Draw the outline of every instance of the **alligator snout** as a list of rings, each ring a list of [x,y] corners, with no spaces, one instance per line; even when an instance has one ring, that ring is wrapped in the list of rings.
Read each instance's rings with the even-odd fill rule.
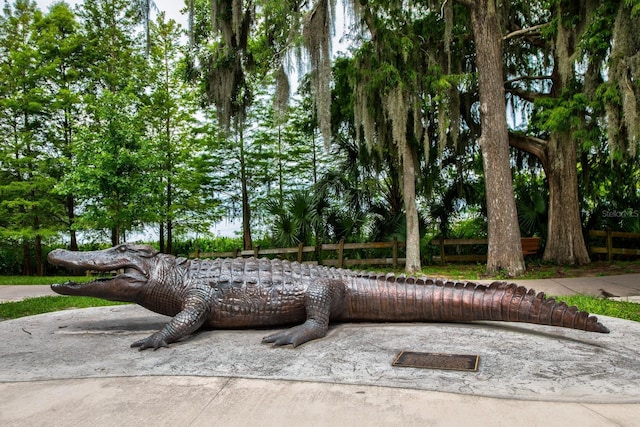
[[[54,263],[61,258],[66,250],[60,249],[56,249],[48,253],[47,259],[48,258],[49,263]]]

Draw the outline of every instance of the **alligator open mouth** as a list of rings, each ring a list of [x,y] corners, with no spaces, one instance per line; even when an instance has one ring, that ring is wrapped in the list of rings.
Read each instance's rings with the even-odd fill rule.
[[[146,282],[148,279],[147,275],[139,269],[133,267],[129,267],[119,274],[114,274],[111,272],[97,272],[101,275],[88,281],[68,281],[64,283],[52,285],[53,290],[66,288],[73,289],[80,289],[92,285],[98,285],[102,284],[104,285],[117,280],[119,281],[142,282]]]
[[[113,300],[128,301],[143,288],[148,281],[151,273],[150,261],[157,252],[151,246],[123,244],[115,247],[103,250],[81,252],[62,249],[55,249],[48,254],[48,260],[52,264],[80,274],[88,271],[99,276],[86,279],[51,285],[52,290],[62,295],[93,296]]]

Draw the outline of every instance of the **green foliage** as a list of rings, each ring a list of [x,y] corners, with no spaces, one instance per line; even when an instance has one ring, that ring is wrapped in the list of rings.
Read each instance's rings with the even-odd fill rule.
[[[209,139],[194,138],[192,134],[197,108],[197,95],[195,89],[182,80],[180,32],[177,23],[172,20],[167,21],[162,13],[155,22],[149,23],[152,43],[149,59],[149,96],[145,98],[141,113],[147,124],[145,136],[150,151],[144,154],[152,159],[153,167],[149,169],[148,179],[151,184],[151,199],[149,209],[154,217],[151,221],[160,224],[160,247],[162,251],[172,252],[173,238],[190,233],[204,232],[221,216],[217,208],[220,203],[210,192],[211,175],[217,167],[208,161]]]
[[[636,0],[625,0],[624,3],[630,10],[632,16],[636,17],[640,16],[640,1]]]
[[[10,240],[4,240],[0,245],[0,275],[14,274],[20,272],[21,272],[22,259],[21,252],[18,250],[17,245],[12,245]]]
[[[62,181],[60,191],[64,193],[72,193],[85,202],[85,212],[82,221],[86,228],[115,230],[117,238],[112,242],[117,245],[121,236],[126,232],[140,226],[142,222],[152,219],[148,208],[150,204],[151,184],[147,171],[153,170],[153,157],[149,155],[150,148],[143,139],[139,119],[134,109],[138,101],[134,96],[104,91],[97,101],[95,112],[95,120],[100,126],[83,128],[77,142],[73,147],[74,161],[72,168]]]
[[[201,252],[230,252],[242,248],[243,244],[242,238],[218,237],[198,237],[198,238],[183,240],[177,240],[174,244],[173,248],[175,254],[182,256],[187,256],[188,254],[196,251],[196,249]]]
[[[284,247],[292,247],[302,243],[308,245],[313,244],[319,240],[316,232],[322,229],[323,224],[321,214],[319,211],[319,201],[314,199],[313,195],[306,191],[299,191],[293,193],[285,199],[283,205],[280,200],[274,199],[266,205],[267,212],[275,219],[272,226],[271,235],[274,245]]]
[[[534,107],[534,114],[532,118],[533,125],[546,132],[553,131],[553,132],[575,130],[581,128],[584,124],[584,113],[589,106],[588,98],[582,93],[576,93],[573,89],[567,92],[566,96],[557,98],[537,98]]]
[[[514,178],[514,188],[516,199],[516,203],[521,233],[524,236],[535,236],[546,237],[547,233],[547,215],[548,211],[546,190],[541,178],[530,175],[520,174]]]
[[[24,253],[29,253],[32,246],[36,253],[36,270],[41,273],[43,269],[40,256],[42,240],[55,235],[59,229],[54,217],[60,214],[61,208],[52,190],[56,179],[49,174],[49,161],[52,148],[46,137],[47,106],[52,100],[50,93],[46,90],[46,83],[52,71],[41,47],[40,32],[44,17],[32,2],[18,0],[12,6],[6,3],[0,21],[0,122],[0,132],[4,138],[0,146],[0,219],[0,238],[22,243]],[[32,264],[25,261],[24,272],[31,272]]]
[[[604,60],[610,48],[610,42],[615,22],[615,15],[616,11],[614,2],[608,1],[603,1],[595,12],[591,17],[588,25],[583,34],[579,43],[582,50],[588,55],[592,57],[596,60]]]

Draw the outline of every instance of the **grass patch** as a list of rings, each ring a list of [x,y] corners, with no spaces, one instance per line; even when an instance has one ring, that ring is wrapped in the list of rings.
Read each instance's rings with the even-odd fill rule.
[[[21,301],[0,303],[0,319],[13,319],[21,317],[69,309],[128,304],[89,297],[65,296],[44,296],[42,297],[28,298]]]
[[[64,283],[68,281],[80,282],[80,283],[89,281],[95,279],[95,277],[87,276],[0,276],[0,285],[49,285],[57,283]]]
[[[592,314],[601,315],[636,321],[640,322],[640,304],[629,302],[604,299],[583,295],[573,295],[571,296],[564,296],[556,297],[556,301],[563,301],[570,306],[577,306],[580,310],[587,311]]]

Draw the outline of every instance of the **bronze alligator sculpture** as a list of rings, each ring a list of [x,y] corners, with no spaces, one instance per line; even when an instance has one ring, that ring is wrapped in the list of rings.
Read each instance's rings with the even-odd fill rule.
[[[458,322],[488,320],[536,323],[606,333],[610,331],[588,313],[521,287],[503,282],[495,282],[488,286],[471,283],[447,282],[420,277],[353,271],[280,260],[233,258],[206,260],[191,260],[160,253],[150,246],[125,244],[105,250],[84,252],[54,250],[48,256],[50,263],[74,270],[124,271],[115,277],[98,279],[87,283],[68,283],[51,285],[58,294],[99,297],[107,300],[133,302],[155,312],[174,317],[161,330],[131,345],[141,349],[165,347],[202,327],[219,328],[259,328],[298,323],[290,329],[267,336],[262,341],[278,346],[290,344],[296,346],[327,335],[329,321],[422,322]]]

